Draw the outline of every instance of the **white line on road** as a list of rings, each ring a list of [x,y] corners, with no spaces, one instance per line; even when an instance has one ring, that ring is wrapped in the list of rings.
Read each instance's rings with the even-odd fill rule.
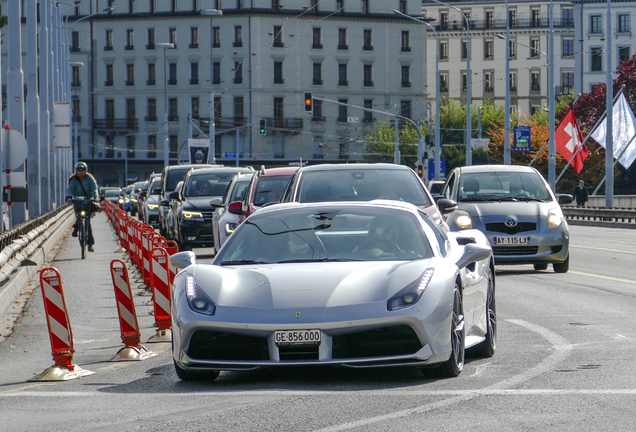
[[[585,276],[592,277],[609,280],[623,283],[634,284],[636,285],[636,281],[613,277],[589,273],[581,272],[570,270],[569,273]]]
[[[589,246],[577,245],[570,244],[570,247],[587,249],[614,252],[621,253],[632,254],[636,255],[636,251],[619,250],[606,248],[594,247]]]

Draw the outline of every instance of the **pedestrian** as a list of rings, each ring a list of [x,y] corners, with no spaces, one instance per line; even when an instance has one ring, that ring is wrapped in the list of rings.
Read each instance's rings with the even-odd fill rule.
[[[588,201],[588,194],[587,189],[584,185],[584,181],[580,179],[579,184],[575,189],[574,194],[577,203],[577,207],[584,207],[586,202]]]
[[[82,203],[82,209],[87,212],[88,228],[88,239],[87,243],[89,252],[94,252],[94,238],[92,233],[91,220],[92,213],[91,200],[96,201],[98,198],[96,181],[92,175],[87,172],[87,164],[83,162],[78,162],[75,167],[75,173],[70,176],[68,182],[69,184],[66,193],[66,200],[68,204],[73,204],[73,198],[83,197],[89,199]],[[77,208],[76,211],[76,220],[73,229],[72,236],[77,238],[78,234]]]

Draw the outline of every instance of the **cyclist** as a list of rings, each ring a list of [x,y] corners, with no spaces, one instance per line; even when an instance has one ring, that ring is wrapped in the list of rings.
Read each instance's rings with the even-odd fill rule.
[[[98,200],[98,195],[97,190],[98,190],[96,181],[92,175],[87,172],[87,164],[83,162],[78,162],[75,166],[75,173],[69,177],[68,183],[69,183],[66,193],[66,199],[67,203],[72,204],[73,198],[80,197],[85,197],[89,199]],[[88,229],[88,239],[87,243],[89,252],[94,252],[94,241],[91,224],[91,205],[90,201],[84,201],[83,208],[87,213]],[[78,236],[78,220],[76,219],[72,234],[73,238]]]

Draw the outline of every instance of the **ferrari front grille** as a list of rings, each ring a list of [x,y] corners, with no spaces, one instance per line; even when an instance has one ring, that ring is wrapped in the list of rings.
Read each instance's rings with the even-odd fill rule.
[[[492,222],[490,223],[486,223],[485,226],[486,230],[492,232],[499,232],[508,234],[513,235],[521,232],[534,231],[537,229],[537,224],[534,222],[519,222],[516,226],[510,227],[502,222]]]
[[[422,344],[412,328],[406,325],[394,326],[362,331],[333,337],[332,357],[335,359],[346,359],[404,355],[413,354],[422,348]]]
[[[283,361],[312,360],[319,360],[319,345],[292,345],[290,346],[279,346],[279,352],[280,360]]]
[[[533,255],[537,254],[538,250],[538,246],[519,246],[511,247],[497,246],[493,246],[493,252],[494,256],[504,256],[527,255]]]
[[[194,360],[232,360],[239,361],[270,360],[267,338],[230,333],[206,330],[197,330],[192,337],[188,349],[188,356]]]

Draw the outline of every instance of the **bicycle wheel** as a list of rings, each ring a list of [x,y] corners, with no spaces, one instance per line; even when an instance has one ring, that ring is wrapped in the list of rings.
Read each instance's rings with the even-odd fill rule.
[[[86,226],[86,221],[85,217],[81,217],[81,218],[78,222],[79,226],[78,229],[79,239],[81,251],[81,259],[85,259],[86,255],[86,245],[87,241],[86,237],[87,233]]]

